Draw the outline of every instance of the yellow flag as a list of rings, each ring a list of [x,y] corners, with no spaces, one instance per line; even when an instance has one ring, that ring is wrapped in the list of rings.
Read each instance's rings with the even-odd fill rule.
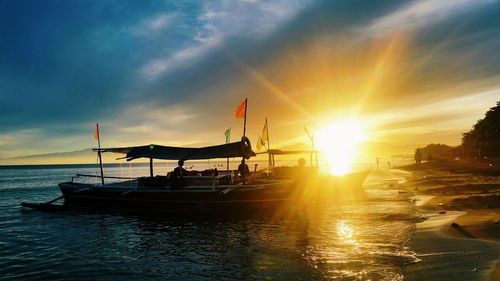
[[[262,138],[259,136],[256,147],[258,151],[261,149],[264,144],[262,142]]]
[[[257,150],[260,150],[269,140],[267,124],[267,120],[266,118],[266,122],[261,135],[258,140],[257,143],[256,148],[257,146]]]

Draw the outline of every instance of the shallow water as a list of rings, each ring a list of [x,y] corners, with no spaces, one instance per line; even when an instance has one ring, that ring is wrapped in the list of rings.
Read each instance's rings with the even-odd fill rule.
[[[367,180],[366,190],[370,198],[365,202],[325,201],[309,212],[300,212],[292,216],[226,217],[201,216],[193,217],[174,217],[170,216],[152,217],[76,212],[49,213],[24,209],[18,205],[22,201],[43,202],[59,196],[57,183],[68,180],[75,173],[96,174],[97,168],[84,166],[68,166],[64,167],[44,167],[21,169],[0,169],[0,279],[50,280],[73,279],[84,280],[151,279],[230,280],[241,279],[316,280],[403,280],[407,266],[420,260],[407,246],[419,217],[413,204],[390,183],[384,181],[382,177],[373,175]],[[147,167],[137,168],[132,175],[128,167],[114,167],[105,169],[108,175],[137,176],[148,172]]]

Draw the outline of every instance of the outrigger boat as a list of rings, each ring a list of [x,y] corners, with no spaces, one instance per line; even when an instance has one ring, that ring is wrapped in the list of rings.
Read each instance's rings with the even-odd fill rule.
[[[180,212],[193,211],[201,209],[213,209],[226,210],[230,208],[243,209],[265,209],[281,205],[292,200],[295,187],[290,181],[263,179],[257,179],[247,183],[239,181],[234,173],[219,173],[216,169],[204,174],[181,176],[154,176],[153,159],[172,160],[194,160],[239,157],[247,159],[255,155],[248,138],[243,137],[241,141],[227,144],[200,148],[189,148],[154,145],[118,148],[111,148],[93,149],[99,153],[111,152],[124,154],[127,161],[143,158],[148,158],[150,162],[150,176],[110,183],[104,183],[105,176],[101,174],[102,184],[76,183],[73,177],[71,181],[58,184],[63,196],[44,204],[38,204],[22,203],[27,207],[46,209],[53,207],[52,202],[64,198],[64,206],[86,206],[117,209],[137,212]],[[86,175],[77,175],[77,178]]]
[[[241,141],[214,146],[195,148],[164,146],[154,144],[142,146],[115,148],[101,148],[98,123],[93,137],[98,141],[98,148],[93,150],[98,153],[101,175],[101,184],[94,184],[75,182],[75,176],[71,181],[58,184],[63,195],[46,203],[36,204],[22,202],[22,206],[40,209],[51,210],[59,208],[53,202],[64,199],[64,206],[85,206],[111,208],[117,208],[129,211],[150,212],[183,212],[209,208],[226,211],[231,208],[250,210],[260,210],[283,205],[299,199],[306,193],[312,193],[319,196],[333,184],[340,185],[342,181],[313,178],[314,186],[308,184],[311,174],[301,167],[296,170],[289,170],[295,175],[283,177],[275,173],[278,169],[274,167],[274,155],[284,153],[277,150],[269,150],[269,135],[266,117],[265,138],[259,138],[259,144],[267,143],[269,158],[269,172],[263,176],[255,177],[255,170],[251,181],[247,183],[245,179],[240,183],[235,172],[229,170],[224,173],[220,173],[216,170],[198,174],[161,176],[154,176],[153,159],[170,160],[192,160],[232,158],[239,157],[247,160],[256,155],[252,149],[250,141],[245,135],[246,129],[247,98],[235,109],[234,118],[244,118],[243,136]],[[108,152],[124,154],[127,161],[144,158],[149,159],[150,177],[133,178],[118,182],[105,183],[105,178],[118,178],[104,176],[101,153]],[[368,173],[351,176],[357,181],[347,180],[346,184],[360,186]],[[77,178],[88,176],[77,174]]]
[[[124,154],[127,161],[144,158],[149,159],[150,176],[137,178],[104,177],[101,164],[101,176],[78,174],[69,181],[58,184],[63,196],[42,204],[22,203],[25,207],[51,211],[71,207],[94,207],[131,212],[148,213],[184,212],[207,210],[218,211],[236,210],[241,211],[263,211],[294,205],[302,199],[316,200],[321,197],[345,197],[346,190],[351,194],[363,194],[362,185],[370,170],[335,177],[319,175],[317,166],[305,167],[275,167],[275,155],[318,153],[309,151],[293,151],[269,150],[269,172],[261,174],[249,182],[241,182],[234,171],[225,171],[209,170],[194,174],[191,170],[187,176],[154,175],[153,159],[172,160],[196,160],[239,157],[246,159],[256,156],[247,137],[243,137],[240,142],[200,148],[190,148],[152,145],[130,147],[93,149],[99,154],[110,152]],[[101,177],[101,184],[80,183],[74,180],[84,177]],[[64,198],[64,205],[55,205],[51,203]],[[121,179],[124,181],[105,183],[105,179]]]

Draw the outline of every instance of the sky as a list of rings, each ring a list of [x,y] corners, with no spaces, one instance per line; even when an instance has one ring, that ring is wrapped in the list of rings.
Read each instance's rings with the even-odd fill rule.
[[[95,1],[28,1],[0,1],[0,159],[26,155],[79,150],[96,146],[92,137],[96,121],[100,123],[102,145],[110,147],[155,143],[167,145],[196,146],[219,144],[225,141],[224,130],[232,127],[232,139],[237,140],[242,134],[242,120],[232,118],[233,110],[248,96],[248,137],[255,143],[267,117],[269,121],[271,146],[284,146],[307,141],[303,126],[314,132],[338,119],[354,119],[366,123],[371,142],[392,145],[420,145],[428,143],[460,144],[461,136],[500,99],[500,0],[435,0],[401,1],[397,0],[301,1],[292,0],[142,1],[111,0]]]

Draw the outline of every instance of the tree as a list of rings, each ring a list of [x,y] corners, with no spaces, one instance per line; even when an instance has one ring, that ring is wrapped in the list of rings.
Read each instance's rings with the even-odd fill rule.
[[[469,132],[463,134],[462,141],[463,152],[465,156],[474,157],[500,157],[500,101],[498,101],[495,106],[489,109],[486,113],[484,118],[477,121],[477,122]]]

